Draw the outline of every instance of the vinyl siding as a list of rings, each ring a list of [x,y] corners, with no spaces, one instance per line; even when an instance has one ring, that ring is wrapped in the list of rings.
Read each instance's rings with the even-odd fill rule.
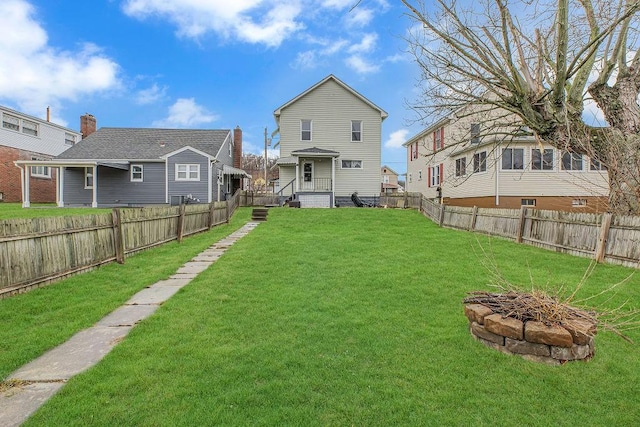
[[[292,151],[313,147],[340,152],[335,172],[336,186],[336,196],[346,196],[356,191],[363,195],[379,194],[381,178],[380,168],[381,164],[381,112],[373,108],[332,80],[329,80],[282,110],[279,121],[281,139],[280,140],[281,157],[289,157]],[[312,141],[301,141],[300,124],[301,119],[312,119]],[[351,142],[351,120],[362,120],[362,142]],[[363,170],[345,170],[341,168],[341,160],[362,160]],[[316,158],[316,177],[322,177],[321,172],[327,177],[331,177],[329,159],[323,158],[322,162],[327,164],[326,169]],[[281,168],[281,185],[285,185],[293,178],[294,170],[290,176],[286,168]]]
[[[99,205],[132,205],[165,204],[165,167],[164,163],[154,162],[156,163],[134,163],[143,165],[143,182],[130,182],[130,170],[124,170],[100,166],[98,168],[97,177],[98,189],[97,193]],[[80,204],[84,205],[92,203],[92,189],[84,189],[84,168],[65,168],[64,203],[72,205]]]
[[[208,202],[208,179],[209,161],[206,157],[191,150],[186,150],[167,158],[168,188],[168,192],[169,200],[171,200],[171,196],[183,196],[191,194],[193,198],[196,198],[205,203]],[[200,164],[200,181],[175,181],[175,164]]]
[[[65,144],[65,132],[71,133],[76,136],[76,142],[80,141],[81,137],[79,132],[68,129],[28,116],[0,109],[0,145],[52,156],[57,156],[72,146]],[[29,135],[22,132],[8,129],[2,126],[2,117],[5,113],[15,117],[32,121],[38,123],[38,136]]]

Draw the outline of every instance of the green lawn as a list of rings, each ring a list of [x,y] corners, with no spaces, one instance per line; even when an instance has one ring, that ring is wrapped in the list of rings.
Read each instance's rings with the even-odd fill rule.
[[[223,257],[138,326],[98,366],[74,378],[25,425],[185,425],[355,425],[359,426],[432,425],[637,425],[640,415],[640,349],[607,332],[596,337],[596,356],[591,362],[577,362],[555,367],[537,364],[491,350],[471,338],[461,302],[468,291],[487,288],[489,273],[481,266],[488,255],[511,282],[529,285],[532,279],[541,286],[576,286],[590,261],[463,232],[439,228],[416,212],[378,209],[343,209],[319,210],[271,209],[268,220],[230,248]],[[594,294],[628,276],[632,270],[611,266],[599,266],[580,294]],[[640,300],[640,276],[634,275],[613,298],[600,297],[600,302],[612,308],[628,298],[637,307]],[[47,289],[20,297],[26,300],[39,298],[37,292],[52,292]],[[18,327],[26,334],[31,326],[22,321]],[[630,331],[631,339],[640,340],[640,331]],[[480,255],[479,243],[489,254]],[[7,309],[0,301],[0,313]]]
[[[102,209],[85,207],[73,208],[60,208],[53,204],[31,204],[31,208],[23,208],[21,203],[10,203],[0,202],[0,220],[16,218],[31,218],[49,216],[85,215],[107,212],[111,212],[111,209]]]

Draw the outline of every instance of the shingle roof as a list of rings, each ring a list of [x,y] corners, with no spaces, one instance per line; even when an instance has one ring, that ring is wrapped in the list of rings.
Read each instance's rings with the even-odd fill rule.
[[[338,155],[341,153],[331,150],[323,149],[315,147],[311,147],[313,148],[309,148],[291,151],[293,152],[291,153],[295,155],[300,154],[319,154],[334,155]]]
[[[153,160],[184,147],[189,146],[215,157],[226,139],[230,137],[230,130],[168,129],[142,128],[101,128],[55,158],[57,159],[92,160]]]

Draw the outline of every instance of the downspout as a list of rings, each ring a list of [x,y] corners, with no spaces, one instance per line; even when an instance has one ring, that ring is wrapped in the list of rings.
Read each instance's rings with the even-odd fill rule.
[[[337,157],[333,157],[332,160],[332,197],[333,199],[331,208],[335,207],[335,164],[337,160]]]
[[[65,167],[59,167],[58,169],[58,173],[57,198],[57,206],[60,207],[64,207],[64,176],[66,169]]]
[[[499,161],[498,150],[495,150],[495,163],[494,161],[495,169],[495,205],[498,206],[500,201],[499,196],[500,187],[499,186],[499,172],[500,168],[499,165]]]
[[[96,163],[93,167],[93,183],[92,198],[93,196],[92,204],[92,208],[97,208],[98,206],[97,199],[98,179],[97,173],[98,169],[98,165]]]

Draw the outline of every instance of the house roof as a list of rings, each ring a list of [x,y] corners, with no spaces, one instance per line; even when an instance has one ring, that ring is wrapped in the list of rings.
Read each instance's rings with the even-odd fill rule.
[[[5,111],[10,114],[20,116],[36,122],[61,129],[65,131],[76,135],[81,137],[81,132],[66,127],[43,119],[20,112],[4,106],[0,105],[0,110]]]
[[[231,137],[231,130],[167,129],[141,128],[107,128],[103,127],[82,140],[55,158],[62,160],[160,160],[163,156],[188,146],[215,157],[226,140]]]
[[[328,156],[332,157],[341,155],[340,153],[332,150],[323,149],[315,147],[311,147],[313,148],[309,148],[292,151],[291,154],[294,156],[307,155],[324,156]]]
[[[386,169],[391,173],[395,175],[400,175],[392,169],[386,165],[384,165],[380,168],[382,169]]]
[[[322,80],[295,97],[278,108],[273,112],[276,117],[276,122],[282,110],[294,103],[328,81],[332,80],[354,95],[372,108],[379,111],[383,121],[389,114],[375,104],[359,93],[332,74],[331,74]]]

